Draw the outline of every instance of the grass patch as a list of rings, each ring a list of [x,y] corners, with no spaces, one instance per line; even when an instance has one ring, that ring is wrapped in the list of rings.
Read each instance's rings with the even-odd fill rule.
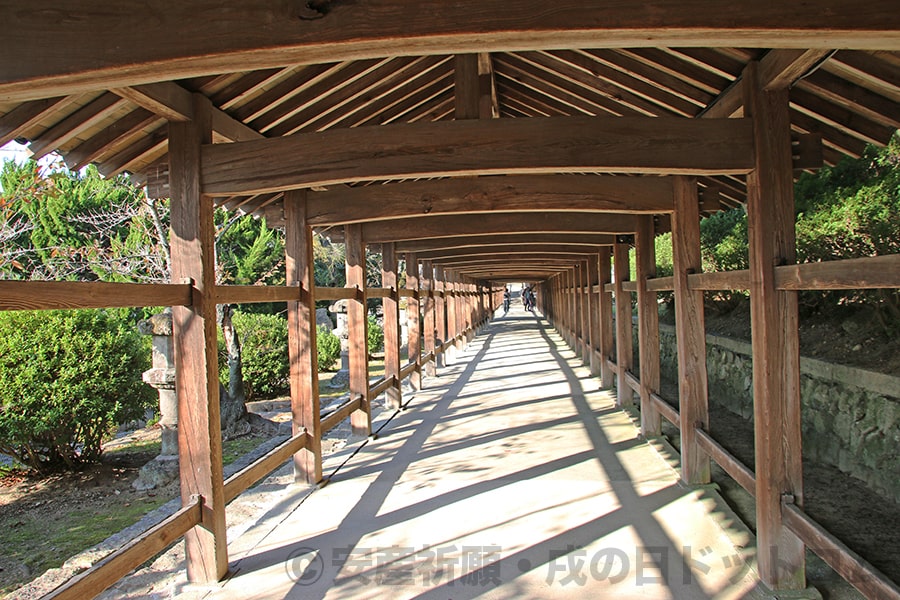
[[[102,541],[111,535],[136,522],[146,514],[165,503],[169,497],[145,497],[120,505],[114,510],[104,507],[76,509],[52,519],[37,511],[12,519],[0,529],[0,543],[6,555],[25,564],[33,576],[37,576],[48,569],[60,567],[68,558]],[[11,586],[0,591],[6,593],[15,587]]]
[[[226,441],[223,444],[223,464],[228,465],[255,449],[269,437],[258,435],[248,435]]]

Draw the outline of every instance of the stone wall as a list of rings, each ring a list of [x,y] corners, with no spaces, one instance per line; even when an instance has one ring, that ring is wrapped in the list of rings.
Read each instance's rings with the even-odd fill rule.
[[[801,358],[801,385],[803,448],[805,456],[831,465],[864,481],[874,490],[900,502],[900,378],[807,358]],[[753,416],[751,347],[749,343],[719,336],[707,335],[707,361],[710,402],[750,420]],[[661,370],[664,377],[677,379],[677,355],[674,326],[660,324]]]

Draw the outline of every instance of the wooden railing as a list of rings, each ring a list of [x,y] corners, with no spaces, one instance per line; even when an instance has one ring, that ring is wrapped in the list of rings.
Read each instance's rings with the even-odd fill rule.
[[[780,290],[819,290],[900,288],[900,254],[816,263],[807,263],[775,267],[775,287]],[[782,505],[782,517],[787,527],[839,574],[867,597],[900,600],[900,588],[870,564],[860,557],[809,516],[788,497]],[[752,496],[756,497],[756,474],[702,428],[696,428],[695,433],[698,447]],[[688,274],[688,289],[697,291],[746,290],[750,287],[750,270]],[[655,392],[650,392],[651,403],[663,417],[677,426],[681,427],[681,416],[678,410]],[[602,357],[611,372],[622,375],[621,383],[639,393],[641,384],[638,376],[627,370],[621,371],[616,362],[608,357]],[[674,276],[646,279],[646,290],[651,292],[674,291]],[[589,286],[593,293],[616,291],[616,283]],[[620,288],[626,293],[635,293],[639,283],[635,281],[623,281]],[[586,343],[573,331],[563,326],[576,345]]]

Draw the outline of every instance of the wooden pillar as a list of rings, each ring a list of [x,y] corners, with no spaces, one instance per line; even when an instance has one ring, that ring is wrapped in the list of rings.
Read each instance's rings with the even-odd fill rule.
[[[675,200],[675,210],[672,217],[672,232],[676,330],[678,367],[681,455],[681,479],[688,484],[704,484],[710,482],[710,463],[708,455],[698,446],[696,432],[698,427],[709,429],[705,324],[703,291],[689,289],[688,275],[702,272],[701,252],[699,223],[700,219],[697,183],[695,178],[679,176],[674,178]]]
[[[312,230],[308,227],[306,217],[306,190],[290,190],[285,193],[284,205],[285,227],[286,280],[287,286],[298,286],[299,301],[287,302],[288,338],[288,348],[290,360],[290,377],[292,428],[294,435],[305,428],[308,435],[307,446],[294,455],[294,466],[295,480],[313,484],[318,483],[322,478],[320,407],[317,360],[314,288],[314,271],[312,239]]]
[[[401,344],[399,303],[398,266],[394,243],[383,243],[382,248],[382,286],[390,290],[389,294],[383,300],[384,343],[385,361],[385,378],[393,377],[393,385],[386,390],[387,406],[395,409],[401,407],[402,397],[400,375],[400,348]]]
[[[795,233],[789,93],[787,89],[764,91],[758,83],[757,63],[751,63],[745,70],[743,79],[745,116],[752,120],[756,153],[754,169],[747,177],[747,206],[750,261],[750,277],[756,472],[757,529],[760,576],[764,583],[775,589],[802,589],[806,586],[803,542],[783,525],[781,514],[781,497],[789,494],[800,507],[803,503],[798,318],[797,292],[775,289],[775,266],[796,263]]]
[[[630,293],[622,290],[622,283],[630,279],[629,248],[628,243],[615,243],[614,248],[616,324],[617,405],[621,407],[633,405],[633,392],[626,380],[625,374],[633,369],[633,340],[632,336],[633,322],[632,306]]]
[[[594,289],[599,283],[599,256],[593,255],[587,262],[587,276],[588,292],[586,297],[588,308],[589,352],[588,362],[592,376],[599,376],[601,372],[601,361],[600,344],[601,330],[599,308],[599,295]]]
[[[578,293],[580,309],[579,319],[580,323],[581,339],[581,347],[582,363],[586,365],[590,364],[591,347],[590,340],[590,303],[588,289],[588,281],[589,277],[588,270],[587,261],[582,261],[578,263],[579,281],[579,288]]]
[[[436,336],[436,347],[440,346],[447,340],[446,303],[444,277],[443,267],[435,267],[435,306]],[[441,367],[445,365],[444,355],[442,351],[436,358],[436,366]]]
[[[412,295],[407,298],[408,342],[408,361],[417,363],[417,368],[410,375],[410,386],[415,390],[421,389],[421,341],[420,318],[419,283],[419,272],[418,261],[415,253],[406,253],[407,288],[412,291]]]
[[[651,398],[651,393],[659,393],[660,377],[660,350],[657,293],[647,290],[647,280],[656,276],[656,266],[654,241],[655,235],[653,219],[652,215],[639,215],[636,236],[636,250],[638,325],[640,384],[641,430],[645,437],[661,436],[661,416]]]
[[[601,385],[605,388],[612,388],[613,384],[614,374],[607,361],[613,357],[614,333],[612,297],[611,292],[605,291],[605,285],[612,282],[611,271],[611,247],[605,246],[600,249],[598,256],[598,312],[600,332],[599,347],[601,357],[600,364]]]
[[[462,351],[465,347],[465,343],[462,334],[465,328],[464,311],[464,300],[460,278],[458,273],[453,272],[451,275],[452,279],[452,285],[454,292],[454,302],[453,306],[455,315],[454,345],[457,351]]]
[[[216,582],[226,575],[228,567],[224,499],[222,451],[216,335],[215,266],[213,200],[200,192],[200,147],[212,142],[211,101],[199,94],[193,94],[193,121],[169,123],[169,145],[171,212],[171,259],[172,281],[176,283],[190,282],[193,287],[193,305],[173,307],[174,341],[179,422],[178,435],[181,495],[183,505],[199,494],[203,499],[202,523],[185,534],[186,561],[188,580],[194,582]]]
[[[576,351],[577,344],[576,309],[575,280],[575,268],[570,268],[566,270],[566,289],[567,323],[569,346]]]
[[[347,303],[349,339],[349,391],[351,399],[360,399],[360,407],[350,414],[352,434],[356,436],[367,436],[371,434],[371,414],[368,387],[367,315],[366,294],[366,257],[361,225],[357,223],[345,225],[346,266],[346,287],[356,289],[356,296]]]
[[[580,263],[576,263],[571,271],[572,279],[571,283],[573,316],[574,343],[573,348],[577,356],[584,358],[582,342],[584,333],[582,326],[581,316],[582,308],[581,283],[581,270]]]
[[[424,353],[436,356],[435,352],[436,326],[433,269],[432,261],[428,260],[422,260],[422,285],[424,297]],[[435,377],[437,374],[435,363],[435,357],[425,363],[425,374],[429,377]]]

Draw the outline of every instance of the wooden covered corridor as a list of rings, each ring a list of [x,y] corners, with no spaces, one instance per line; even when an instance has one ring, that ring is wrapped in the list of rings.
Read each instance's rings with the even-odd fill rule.
[[[371,434],[371,400],[382,392],[399,405],[403,379],[418,389],[444,356],[462,352],[499,306],[506,281],[535,284],[539,309],[605,388],[616,386],[616,407],[637,406],[642,436],[653,438],[666,418],[681,429],[679,477],[688,487],[707,484],[712,459],[757,498],[758,579],[773,591],[806,589],[805,552],[808,546],[871,598],[900,598],[900,589],[803,513],[797,290],[900,288],[900,255],[796,265],[793,183],[795,173],[861,154],[868,143],[885,144],[900,125],[900,15],[891,1],[822,0],[814,6],[773,1],[739,2],[719,11],[689,0],[659,0],[640,3],[389,0],[210,3],[80,2],[74,7],[0,0],[0,142],[26,142],[36,158],[57,150],[73,169],[95,162],[106,176],[127,172],[154,197],[171,197],[171,282],[138,284],[0,281],[0,310],[172,305],[176,343],[182,511],[54,593],[59,598],[91,597],[182,535],[186,538],[188,578],[195,582],[219,582],[229,571],[224,504],[292,456],[298,481],[317,483],[323,478],[321,434],[348,416],[357,435]],[[215,336],[217,303],[285,302],[289,319],[293,437],[267,457],[225,482],[223,478]],[[755,410],[756,473],[740,463],[709,435],[703,291],[748,289],[751,299]],[[260,216],[286,232],[285,286],[252,287],[218,285],[214,275],[213,212],[219,206]],[[315,358],[315,301],[347,299],[351,334],[350,399],[339,410],[320,415]],[[734,205],[747,208],[751,265],[747,271],[703,273],[699,239],[700,216]],[[675,292],[681,405],[678,410],[659,396],[657,291]],[[347,244],[347,288],[316,288],[313,277],[313,233]],[[366,300],[383,299],[386,335],[386,377],[372,384],[367,377]],[[674,276],[655,277],[654,235],[673,232]],[[382,287],[366,289],[365,249],[382,253]],[[632,365],[632,295],[635,299],[640,369]],[[400,320],[409,320],[408,364],[400,363]],[[631,274],[627,252],[636,247],[636,271]]]

